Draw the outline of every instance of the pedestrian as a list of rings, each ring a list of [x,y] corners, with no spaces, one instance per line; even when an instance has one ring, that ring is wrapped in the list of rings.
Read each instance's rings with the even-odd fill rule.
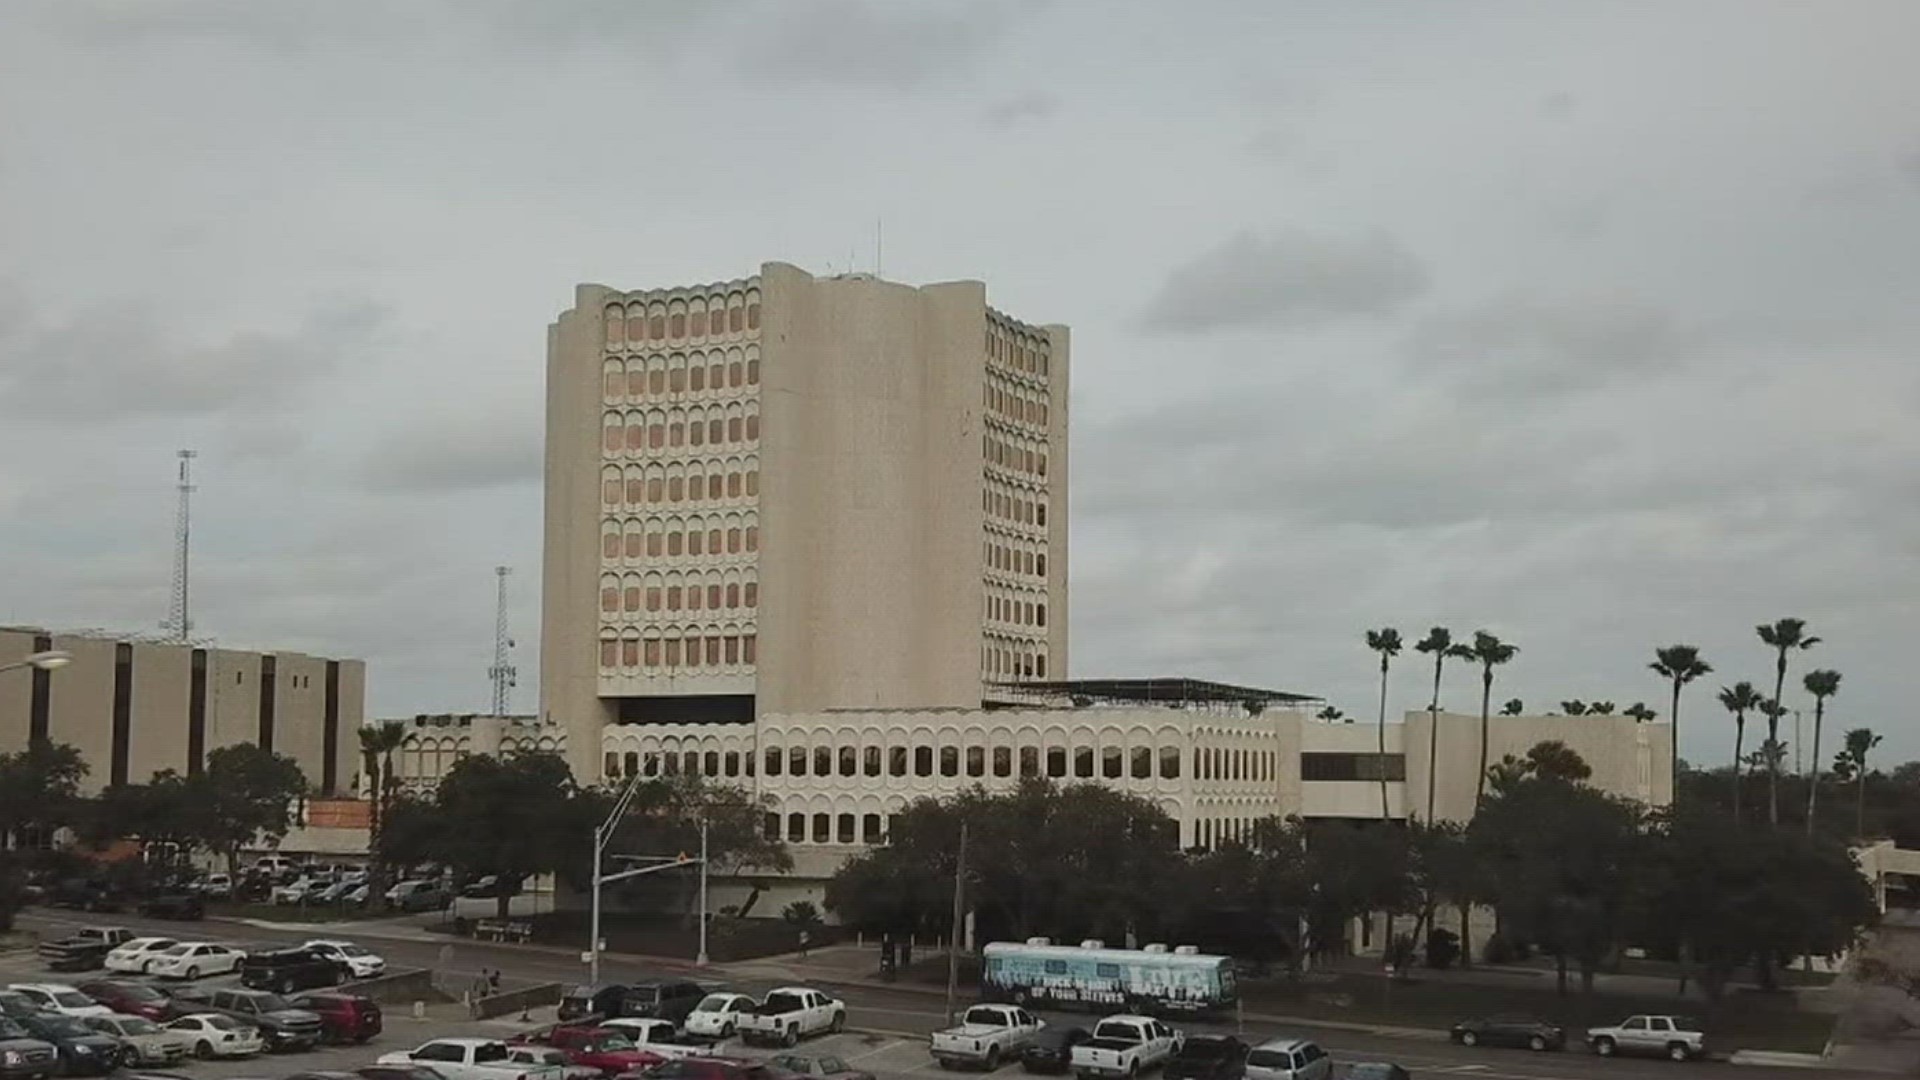
[[[502,979],[500,971],[496,968],[489,973],[487,981],[489,992],[491,994],[498,994],[500,991]]]
[[[798,933],[799,952],[802,959],[807,958],[810,939],[810,932],[802,928]]]

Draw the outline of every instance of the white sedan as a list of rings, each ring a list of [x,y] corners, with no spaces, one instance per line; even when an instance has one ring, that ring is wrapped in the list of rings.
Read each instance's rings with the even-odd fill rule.
[[[181,942],[157,955],[147,970],[154,975],[192,980],[208,974],[236,972],[239,968],[246,954],[228,946],[207,942]]]
[[[353,943],[338,940],[316,939],[305,942],[302,947],[333,961],[344,968],[356,979],[372,978],[384,974],[386,966],[383,958]]]
[[[18,983],[9,985],[7,989],[26,998],[42,1011],[78,1018],[113,1015],[113,1010],[95,1001],[71,986],[51,983]]]
[[[211,1013],[196,1013],[181,1017],[166,1025],[167,1030],[181,1034],[190,1040],[191,1052],[197,1057],[202,1058],[251,1056],[263,1052],[264,1042],[258,1030],[228,1016]]]
[[[702,998],[685,1020],[684,1027],[687,1034],[722,1039],[734,1036],[739,1016],[753,1010],[757,1003],[752,997],[739,993],[715,992]]]
[[[158,937],[138,937],[130,940],[111,950],[104,959],[107,971],[123,973],[145,973],[148,969],[148,964],[160,953],[178,944],[177,939]]]

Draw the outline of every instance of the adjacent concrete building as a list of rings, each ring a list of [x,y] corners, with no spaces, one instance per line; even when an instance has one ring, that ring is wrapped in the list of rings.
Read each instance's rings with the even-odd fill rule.
[[[0,627],[0,666],[16,662],[33,653],[58,649],[72,654],[72,663],[55,671],[17,670],[0,673],[0,751],[18,751],[36,737],[75,746],[90,768],[85,787],[92,792],[113,783],[143,783],[163,768],[189,775],[200,771],[210,750],[242,741],[264,746],[296,760],[318,794],[347,790],[357,768],[357,729],[364,713],[365,671],[362,661],[330,659],[289,652],[266,653],[148,640],[99,632],[63,633],[30,627]]]
[[[628,291],[586,284],[549,332],[541,718],[568,728],[575,774],[596,776],[599,732],[611,724],[750,723],[760,716],[852,707],[875,709],[980,708],[993,683],[1053,677],[1066,669],[1067,329],[1026,323],[988,307],[984,284],[965,281],[914,287],[856,275],[820,279],[787,264],[766,263],[755,276],[723,283]]]
[[[561,726],[541,723],[538,717],[525,715],[497,716],[478,714],[419,714],[411,717],[374,721],[378,724],[398,723],[405,729],[404,741],[393,762],[397,786],[415,794],[429,796],[456,762],[472,755],[495,756],[527,751],[565,754],[566,746],[565,730]]]

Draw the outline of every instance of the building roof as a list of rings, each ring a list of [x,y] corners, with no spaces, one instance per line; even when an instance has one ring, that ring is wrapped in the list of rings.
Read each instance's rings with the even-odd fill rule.
[[[1179,677],[1157,677],[1140,679],[1105,679],[1005,682],[992,684],[994,691],[1014,698],[1063,697],[1075,705],[1108,704],[1158,704],[1179,707],[1219,705],[1295,705],[1321,702],[1319,697],[1275,690]]]

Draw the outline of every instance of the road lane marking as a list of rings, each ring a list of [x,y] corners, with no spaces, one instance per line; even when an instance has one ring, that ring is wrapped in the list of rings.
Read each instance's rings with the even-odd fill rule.
[[[842,1057],[846,1061],[860,1061],[877,1055],[890,1050],[898,1046],[905,1045],[904,1041],[894,1040],[886,1042],[874,1049],[848,1057]]]

